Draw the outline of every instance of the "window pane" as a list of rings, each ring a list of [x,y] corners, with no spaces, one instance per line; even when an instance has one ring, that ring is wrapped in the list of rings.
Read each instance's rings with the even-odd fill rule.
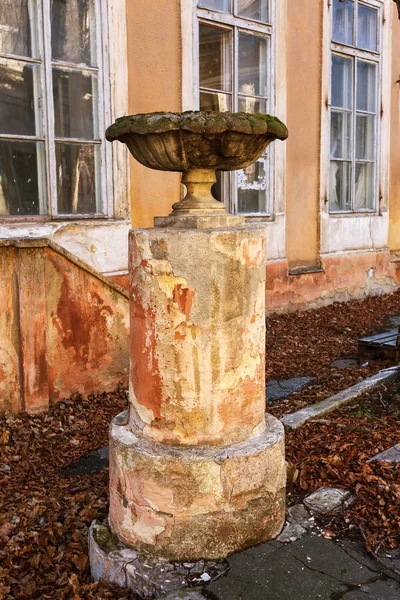
[[[68,137],[86,139],[92,139],[98,136],[98,128],[94,121],[94,111],[97,106],[96,94],[97,86],[97,78],[95,75],[82,73],[78,71],[70,71],[58,69],[53,69],[53,88],[55,120],[55,133],[56,137]]]
[[[238,204],[238,212],[242,214],[257,213],[266,213],[266,200],[267,178],[267,159],[264,157],[248,167],[237,172]]]
[[[329,201],[329,208],[331,212],[350,210],[351,206],[350,200],[351,196],[351,163],[347,162],[343,162],[331,161],[330,168],[330,178]]]
[[[356,159],[374,160],[375,124],[375,116],[361,115],[358,114],[356,118]]]
[[[336,55],[332,55],[332,66],[331,99],[332,106],[339,108],[352,109],[352,97],[353,93],[352,82],[352,59],[344,58]]]
[[[208,8],[224,12],[231,12],[231,0],[202,0],[199,2],[199,6],[204,8]]]
[[[225,94],[219,93],[214,94],[212,93],[208,93],[200,92],[200,110],[207,111],[214,111],[225,112],[231,110],[231,97]]]
[[[80,64],[96,65],[95,30],[95,16],[93,0],[51,0],[51,36],[52,56],[53,60],[58,60]]]
[[[375,165],[372,163],[367,163],[365,164],[356,164],[355,175],[355,196],[354,209],[372,209],[374,205],[374,175]]]
[[[377,65],[359,60],[357,62],[357,110],[367,111],[372,112],[376,112],[376,66]]]
[[[98,180],[99,160],[99,152],[100,146],[96,145],[82,144],[72,144],[56,143],[57,193],[59,214],[90,214],[101,212],[99,208],[99,187],[97,184]]]
[[[200,24],[199,30],[200,42],[200,86],[218,90],[231,91],[231,63],[230,40],[230,32],[225,30],[210,26]]]
[[[256,98],[246,97],[238,97],[238,112],[262,113],[266,113],[267,111],[266,104],[266,100],[261,100]]]
[[[0,215],[19,216],[39,215],[43,211],[39,208],[44,205],[44,184],[38,177],[38,165],[44,162],[44,150],[42,142],[25,142],[0,140]],[[40,173],[45,173],[40,168]]]
[[[30,57],[37,57],[37,45],[35,37],[37,29],[36,20],[36,13],[37,9],[35,0],[0,0],[0,53],[11,54]]]
[[[333,28],[332,37],[333,41],[349,45],[353,45],[354,6],[354,2],[351,0],[333,0]]]
[[[377,49],[377,20],[378,12],[376,9],[360,4],[358,6],[358,21],[357,46],[361,48],[376,51]]]
[[[256,36],[240,33],[239,36],[239,92],[251,95],[267,96],[267,62],[266,58],[267,48],[267,44],[266,39]]]
[[[237,0],[237,14],[242,17],[255,20],[264,22],[268,22],[268,0]]]
[[[351,145],[352,140],[351,127],[352,119],[350,113],[344,113],[332,110],[331,115],[331,156],[335,158],[351,159]]]
[[[22,62],[8,60],[5,64],[0,64],[0,133],[6,134],[25,135],[40,135],[40,118],[38,104],[38,93],[34,89],[38,87],[39,71],[38,65],[29,65]]]

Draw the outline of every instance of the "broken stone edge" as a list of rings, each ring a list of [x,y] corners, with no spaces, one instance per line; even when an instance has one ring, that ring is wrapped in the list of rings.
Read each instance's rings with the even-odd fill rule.
[[[295,430],[312,418],[323,415],[356,398],[366,391],[374,388],[381,384],[398,378],[400,373],[400,367],[396,366],[378,372],[378,373],[320,402],[304,408],[298,411],[284,416],[280,420],[287,431]]]
[[[120,543],[112,533],[107,525],[93,521],[90,527],[88,536],[89,554],[91,574],[94,581],[104,581],[132,591],[142,597],[164,597],[171,592],[187,588],[189,583],[184,575],[174,569],[172,564],[152,561]]]

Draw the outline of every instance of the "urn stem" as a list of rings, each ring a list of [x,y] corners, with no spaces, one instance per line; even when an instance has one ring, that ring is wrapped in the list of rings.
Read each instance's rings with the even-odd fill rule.
[[[187,187],[187,194],[183,199],[173,205],[173,211],[170,215],[175,215],[183,212],[188,214],[193,213],[198,214],[199,211],[210,213],[226,213],[226,209],[224,203],[218,201],[212,196],[211,189],[216,180],[216,176],[215,169],[209,168],[190,168],[183,172],[182,177],[182,183]]]

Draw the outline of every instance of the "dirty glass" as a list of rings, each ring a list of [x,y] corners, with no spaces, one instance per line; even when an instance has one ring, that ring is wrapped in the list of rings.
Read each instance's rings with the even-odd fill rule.
[[[330,168],[330,175],[329,206],[331,212],[339,211],[350,210],[351,206],[351,176],[352,166],[350,162],[331,161]]]
[[[357,114],[356,119],[356,159],[374,160],[375,122],[375,117],[371,115]]]
[[[95,9],[93,0],[51,0],[51,39],[52,59],[58,61],[96,66],[96,59]]]
[[[200,86],[216,90],[227,91],[231,91],[231,68],[230,31],[208,25],[200,24],[199,30],[200,56]]]
[[[352,137],[352,117],[351,113],[340,112],[332,110],[331,113],[331,156],[334,158],[351,159]]]
[[[376,65],[365,61],[358,60],[357,63],[357,103],[356,101],[357,110],[363,111],[376,112],[377,72]]]
[[[337,55],[332,55],[332,70],[331,93],[331,102],[332,106],[339,108],[352,109],[353,84],[353,63],[352,59],[348,59]]]
[[[354,4],[353,0],[333,0],[332,10],[333,14],[332,29],[332,38],[334,42],[340,43],[348,45],[353,45],[354,15]]]
[[[248,19],[260,21],[266,23],[268,22],[268,0],[237,0],[236,11],[237,15]]]
[[[374,204],[374,177],[375,167],[374,163],[356,163],[355,174],[355,194],[354,207],[356,210],[365,209],[372,209]]]
[[[37,58],[37,46],[36,35],[37,29],[36,16],[37,8],[35,0],[0,0],[0,53]]]
[[[39,72],[39,66],[11,60],[3,62],[0,61],[0,134],[26,135],[33,136],[36,134],[40,135],[40,128],[39,124],[35,125],[39,118],[39,114],[35,114],[35,105],[37,106],[36,113],[39,112],[38,105],[38,91],[35,95],[35,80],[38,84]]]
[[[84,139],[92,139],[98,136],[97,126],[94,122],[94,111],[93,102],[96,97],[97,79],[96,75],[74,71],[63,70],[56,68],[53,71],[53,93],[54,101],[55,133],[56,137],[68,137]]]
[[[266,113],[267,111],[266,100],[251,97],[239,96],[238,99],[238,112],[261,113]]]
[[[228,95],[220,93],[212,93],[200,92],[200,110],[209,111],[215,111],[224,112],[232,110],[231,103],[231,97]]]
[[[99,195],[98,182],[99,178],[98,174],[99,170],[99,146],[91,144],[71,144],[56,142],[56,162],[57,184],[58,214],[93,214],[99,212]]]
[[[213,10],[217,10],[223,12],[231,12],[231,0],[200,0],[198,6],[204,8],[208,8]]]
[[[253,35],[243,33],[239,33],[239,75],[239,93],[243,93],[248,95],[267,96],[267,46],[267,42],[265,38]]]
[[[238,199],[238,212],[243,214],[266,213],[266,207],[267,173],[267,159],[263,157],[245,169],[239,170],[236,175],[237,179]]]
[[[357,46],[363,49],[374,51],[377,51],[377,33],[378,11],[375,9],[358,3],[358,13],[357,36]]]
[[[40,214],[38,167],[38,162],[42,162],[44,158],[44,148],[42,142],[0,140],[0,216],[32,216]],[[43,184],[41,193],[43,205]]]

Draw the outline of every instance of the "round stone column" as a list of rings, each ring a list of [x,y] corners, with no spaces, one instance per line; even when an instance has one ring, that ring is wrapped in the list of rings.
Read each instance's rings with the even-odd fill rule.
[[[190,228],[185,228],[184,218],[174,226],[132,230],[130,235],[131,356],[129,412],[115,418],[111,426],[110,451],[110,527],[121,541],[141,552],[167,560],[187,560],[221,558],[230,553],[276,536],[282,527],[285,510],[285,481],[284,436],[282,424],[271,416],[265,417],[265,227],[258,225],[242,226],[242,219],[229,216],[229,225],[236,222],[238,226],[211,228],[207,219],[190,220]]]

